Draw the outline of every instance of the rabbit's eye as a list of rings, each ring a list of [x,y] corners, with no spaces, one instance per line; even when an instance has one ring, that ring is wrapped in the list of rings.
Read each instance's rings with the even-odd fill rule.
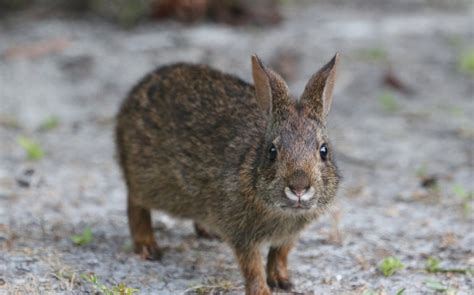
[[[320,153],[321,159],[326,160],[327,160],[328,155],[329,151],[327,144],[323,144],[323,146],[322,144],[319,151]]]
[[[274,144],[272,144],[269,150],[269,157],[271,161],[274,161],[276,159],[277,155],[277,150]]]

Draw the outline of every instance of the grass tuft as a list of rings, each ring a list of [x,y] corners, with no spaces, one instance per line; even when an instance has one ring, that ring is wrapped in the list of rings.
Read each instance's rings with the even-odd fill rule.
[[[465,216],[468,217],[470,216],[472,212],[472,208],[471,204],[474,199],[474,192],[470,191],[468,191],[462,186],[458,184],[455,184],[453,188],[453,192],[461,201],[461,205]]]
[[[425,265],[425,269],[427,272],[434,273],[454,273],[470,275],[474,275],[474,269],[470,268],[443,268],[440,266],[441,262],[437,259],[433,257],[429,257],[426,262]]]
[[[58,127],[60,123],[59,117],[52,115],[45,119],[40,125],[39,130],[42,131],[50,131]]]
[[[381,263],[379,265],[379,270],[385,277],[391,276],[397,272],[397,271],[401,270],[405,267],[404,266],[401,261],[397,258],[393,257],[388,257],[384,259],[383,259]]]
[[[388,55],[386,50],[382,48],[378,47],[373,47],[375,48],[368,48],[358,51],[357,56],[361,59],[365,60],[378,61],[383,61],[387,60]]]
[[[138,292],[139,290],[134,288],[128,287],[123,283],[120,283],[114,286],[110,287],[109,287],[104,284],[100,282],[96,275],[92,274],[83,274],[81,277],[86,281],[91,284],[96,291],[105,295],[132,295]]]
[[[433,280],[428,280],[424,282],[429,289],[439,292],[444,292],[448,290],[448,287],[443,284],[442,282]]]
[[[460,71],[468,73],[474,74],[474,49],[471,49],[471,50],[464,52],[461,56],[459,60],[459,64],[458,67]]]
[[[197,285],[189,288],[183,292],[185,294],[194,292],[195,293],[200,295],[203,294],[215,294],[213,293],[219,294],[224,293],[236,288],[234,284],[230,281],[222,279],[208,279],[206,283],[204,284]]]
[[[44,151],[39,144],[28,138],[23,136],[20,136],[17,140],[18,144],[26,151],[27,157],[30,160],[34,160],[34,161],[42,159],[44,157],[45,153]]]
[[[400,108],[394,95],[388,92],[386,92],[382,94],[377,98],[385,111],[391,113],[398,111]]]
[[[425,266],[425,270],[431,273],[435,273],[436,272],[440,269],[439,264],[440,266],[440,261],[437,259],[433,257],[429,257],[426,262]]]
[[[72,241],[75,245],[80,246],[86,245],[90,243],[93,239],[93,235],[92,230],[90,227],[86,227],[80,235],[73,235],[71,238]]]

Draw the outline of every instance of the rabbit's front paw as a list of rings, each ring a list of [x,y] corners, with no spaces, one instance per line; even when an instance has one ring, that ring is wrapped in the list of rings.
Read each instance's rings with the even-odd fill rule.
[[[141,243],[135,243],[134,250],[135,253],[139,255],[142,259],[147,260],[153,260],[151,261],[161,260],[163,253],[162,251],[154,241],[153,243],[149,243],[145,244]]]
[[[264,284],[256,284],[250,288],[247,287],[246,294],[247,295],[270,295],[272,294],[269,288]]]
[[[294,286],[290,279],[286,278],[280,278],[276,276],[272,277],[267,278],[267,283],[268,285],[272,290],[277,289],[281,289],[287,291],[288,291],[292,290]]]

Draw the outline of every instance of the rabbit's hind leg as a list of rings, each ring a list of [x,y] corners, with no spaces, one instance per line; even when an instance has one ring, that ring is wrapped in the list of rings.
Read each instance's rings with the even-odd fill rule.
[[[130,230],[132,236],[134,247],[134,252],[140,255],[141,259],[152,260],[160,260],[162,256],[162,252],[155,240],[152,227],[152,222],[150,209],[148,209],[133,203],[131,194],[129,192],[128,199],[128,206],[127,210]]]

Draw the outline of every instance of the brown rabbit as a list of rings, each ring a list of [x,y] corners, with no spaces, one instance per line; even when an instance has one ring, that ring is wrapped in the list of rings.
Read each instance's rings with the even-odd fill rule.
[[[159,259],[162,253],[154,238],[150,209],[160,209],[178,217],[191,219],[215,233],[230,245],[234,251],[245,280],[246,294],[271,294],[270,288],[292,289],[287,267],[287,258],[297,236],[305,226],[323,212],[336,193],[339,177],[326,131],[326,118],[331,104],[338,60],[338,54],[311,78],[300,100],[291,97],[286,84],[279,75],[264,66],[257,56],[252,56],[253,86],[235,77],[202,65],[178,64],[162,67],[146,76],[131,92],[120,109],[116,132],[117,147],[128,190],[128,218],[135,251],[147,259]],[[265,241],[271,245],[265,272],[258,247]]]

